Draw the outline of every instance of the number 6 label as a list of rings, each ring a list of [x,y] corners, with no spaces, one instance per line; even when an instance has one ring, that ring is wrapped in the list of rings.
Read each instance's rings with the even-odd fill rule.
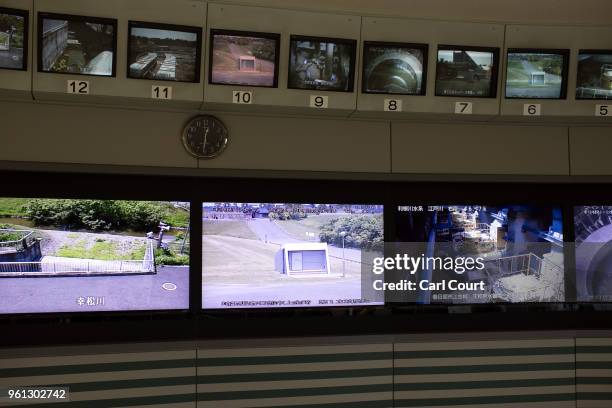
[[[523,116],[540,116],[541,114],[541,104],[524,104],[523,107]]]
[[[310,107],[313,108],[320,108],[324,109],[328,108],[328,96],[314,95],[310,95]]]

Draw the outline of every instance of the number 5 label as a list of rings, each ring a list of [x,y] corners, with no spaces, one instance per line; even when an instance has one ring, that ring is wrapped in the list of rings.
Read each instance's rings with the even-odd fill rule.
[[[595,116],[609,116],[611,115],[610,110],[612,109],[612,105],[596,105]]]
[[[328,96],[314,95],[310,95],[310,107],[313,108],[320,108],[324,109],[328,108]]]
[[[88,81],[78,80],[68,80],[67,83],[67,90],[66,92],[70,94],[89,94],[89,90],[90,90]]]
[[[540,116],[541,114],[541,104],[524,104],[523,107],[523,116]]]

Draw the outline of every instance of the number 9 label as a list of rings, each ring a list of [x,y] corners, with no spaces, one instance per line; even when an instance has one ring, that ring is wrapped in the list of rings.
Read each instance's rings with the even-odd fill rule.
[[[319,108],[324,109],[328,108],[328,96],[316,95],[310,95],[310,107],[313,108]]]

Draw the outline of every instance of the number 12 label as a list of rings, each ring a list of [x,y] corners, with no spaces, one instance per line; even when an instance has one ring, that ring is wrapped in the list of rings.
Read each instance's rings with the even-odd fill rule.
[[[67,90],[66,92],[70,94],[89,94],[90,89],[88,81],[78,80],[68,80],[67,83]]]

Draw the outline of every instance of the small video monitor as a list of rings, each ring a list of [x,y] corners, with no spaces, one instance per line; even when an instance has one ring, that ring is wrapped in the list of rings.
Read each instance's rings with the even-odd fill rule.
[[[371,306],[384,304],[384,298],[374,293],[362,282],[371,275],[371,254],[382,252],[384,243],[383,205],[270,203],[250,203],[208,202],[202,206],[202,309],[262,309]]]
[[[365,41],[363,51],[363,60],[362,93],[369,93],[409,95],[424,95],[426,90],[426,76],[428,48],[428,44],[409,44]]]
[[[117,21],[113,19],[45,13],[38,13],[38,71],[43,72],[82,75],[103,76],[110,77],[115,76],[116,56]]]
[[[27,57],[28,41],[27,37],[28,29],[28,12],[23,10],[19,10],[4,8],[0,7],[0,69],[27,70]]]
[[[499,48],[472,47],[439,45],[437,55],[435,96],[470,97],[495,98],[497,93],[497,79],[499,52]]]
[[[612,50],[580,50],[578,57],[578,66],[576,88],[576,99],[596,99],[605,100],[612,99]]]
[[[0,315],[15,314],[184,310],[189,309],[190,228],[190,203],[174,201],[142,201],[118,200],[0,197]]]
[[[200,62],[202,29],[198,27],[190,27],[130,21],[129,26],[128,59],[128,69],[127,74],[128,78],[197,83],[200,79]]]
[[[505,98],[526,99],[566,99],[567,77],[569,50],[512,49],[508,49],[505,91]]]
[[[289,73],[288,78],[288,88],[297,89],[349,92],[353,92],[354,80],[356,41],[347,39],[334,39],[291,35],[290,40]]]
[[[546,303],[551,302],[566,302],[565,285],[563,223],[562,209],[558,207],[520,204],[502,205],[465,204],[451,205],[407,205],[399,205],[395,213],[396,246],[397,256],[405,262],[407,269],[385,275],[386,283],[409,281],[405,291],[385,295],[388,302],[398,302],[430,304]]]
[[[257,87],[277,87],[280,40],[280,34],[210,29],[210,46],[209,83],[217,85],[233,85]]]
[[[575,276],[578,302],[612,302],[612,205],[586,205],[574,207],[575,262]]]

